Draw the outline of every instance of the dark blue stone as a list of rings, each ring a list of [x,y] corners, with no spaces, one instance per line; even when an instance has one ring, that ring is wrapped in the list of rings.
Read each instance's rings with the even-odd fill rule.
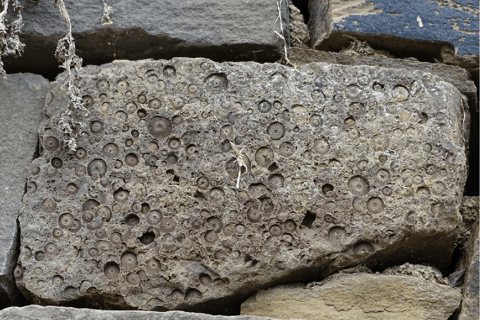
[[[479,16],[451,8],[447,5],[441,9],[436,2],[424,0],[405,0],[401,1],[383,0],[368,1],[376,4],[376,8],[382,8],[383,12],[367,16],[351,15],[342,23],[334,25],[334,30],[368,33],[376,33],[393,35],[411,39],[432,40],[448,41],[458,48],[458,54],[479,54]],[[471,3],[478,12],[479,6],[479,2],[470,0],[457,0],[456,2],[464,6]],[[454,30],[451,25],[456,22],[461,30],[468,32],[476,32],[476,34],[469,34]],[[420,27],[417,21],[417,16],[421,17],[424,26]],[[470,19],[468,27],[463,24],[464,19]],[[401,15],[393,15],[388,13],[401,13]],[[459,40],[465,37],[461,44]],[[434,10],[439,10],[437,15]],[[403,26],[408,24],[408,29]],[[429,24],[431,21],[433,25]]]

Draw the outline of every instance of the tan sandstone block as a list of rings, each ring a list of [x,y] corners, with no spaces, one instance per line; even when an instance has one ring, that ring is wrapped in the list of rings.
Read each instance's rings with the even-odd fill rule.
[[[331,320],[350,319],[361,320],[365,319],[374,320],[394,319],[399,320],[432,320],[436,319],[446,320],[460,304],[461,296],[460,291],[438,283],[411,276],[397,275],[361,274],[344,275],[334,276],[321,283],[304,286],[295,285],[278,287],[271,289],[259,291],[242,304],[241,311],[242,315],[268,316],[281,319],[287,319],[302,318],[312,320]]]

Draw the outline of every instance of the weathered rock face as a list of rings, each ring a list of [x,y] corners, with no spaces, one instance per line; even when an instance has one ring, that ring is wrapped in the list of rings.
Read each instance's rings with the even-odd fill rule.
[[[423,280],[432,281],[442,285],[451,285],[447,277],[443,277],[441,272],[437,269],[430,266],[418,265],[407,263],[399,266],[388,268],[381,273],[387,275],[406,275],[416,277]],[[339,272],[345,272],[344,270]]]
[[[103,2],[95,0],[63,0],[70,17],[78,55],[84,59],[84,65],[105,63],[117,59],[127,59],[134,60],[150,58],[170,58],[178,56],[205,57],[220,61],[233,60],[276,61],[283,52],[283,41],[275,32],[280,32],[279,7],[276,0],[258,0],[251,2],[231,0],[213,0],[177,1],[173,0],[151,1],[107,0]],[[51,1],[39,1],[38,6],[32,1],[25,1],[23,13],[23,26],[20,38],[26,46],[21,59],[5,58],[5,70],[25,71],[50,74],[59,68],[54,55],[57,42],[66,34],[67,30],[58,10]],[[279,1],[282,12],[284,34],[288,40],[288,0]],[[111,24],[102,17],[105,2],[112,7]]]
[[[12,307],[0,311],[0,318],[12,320],[68,320],[72,319],[81,320],[135,320],[139,319],[146,320],[267,320],[272,318],[245,316],[214,316],[205,314],[193,313],[188,313],[179,311],[165,312],[131,311],[115,311],[71,308],[63,307],[55,307],[51,306],[43,307],[35,305],[20,308]]]
[[[418,70],[436,75],[444,81],[451,83],[467,97],[472,120],[471,122],[469,142],[469,163],[471,164],[469,168],[469,178],[467,182],[465,193],[471,195],[478,194],[478,108],[477,88],[474,82],[470,80],[473,77],[464,69],[456,66],[439,63],[433,63],[391,58],[379,54],[369,55],[363,55],[352,53],[346,53],[328,52],[316,50],[300,48],[291,48],[289,51],[289,58],[292,63],[298,65],[302,65],[314,62],[326,62],[335,64],[352,65],[366,65],[407,70],[411,71]]]
[[[440,267],[448,264],[460,217],[458,210],[466,175],[465,152],[465,130],[468,120],[460,92],[452,86],[429,74],[364,66],[354,67],[325,64],[310,64],[297,70],[276,64],[236,63],[218,64],[206,59],[174,59],[169,61],[118,61],[104,66],[84,68],[78,85],[89,113],[74,112],[78,148],[74,152],[65,150],[65,136],[59,123],[68,98],[63,89],[63,75],[54,83],[46,103],[47,119],[40,130],[42,153],[32,164],[28,180],[38,188],[25,196],[20,223],[22,232],[21,253],[16,271],[17,283],[26,294],[51,303],[60,303],[81,298],[104,301],[104,305],[148,309],[196,308],[229,297],[238,301],[258,289],[280,281],[313,279],[344,267],[364,263],[377,266],[404,261],[433,263]]]
[[[291,48],[289,51],[289,57],[292,62],[298,65],[302,65],[314,62],[326,62],[335,64],[350,65],[368,65],[389,68],[409,70],[410,71],[419,70],[433,74],[439,77],[444,81],[451,83],[465,95],[468,97],[472,104],[472,108],[478,109],[477,102],[477,89],[474,83],[470,78],[470,74],[464,69],[456,66],[437,63],[433,63],[402,59],[397,59],[379,55],[359,55],[344,53],[330,52],[301,48]]]
[[[30,183],[25,186],[28,169],[36,151],[38,139],[38,128],[42,119],[42,110],[46,94],[49,88],[49,82],[41,76],[29,74],[13,74],[4,78],[0,77],[0,157],[1,161],[0,172],[0,299],[0,307],[8,305],[13,301],[16,292],[13,273],[18,252],[18,234],[17,219],[22,198],[25,190],[32,191],[36,188],[35,184]]]
[[[480,315],[479,308],[479,275],[480,271],[479,249],[480,242],[479,235],[479,224],[477,220],[473,227],[471,236],[466,246],[466,254],[462,266],[465,270],[463,290],[463,296],[460,313],[459,312],[458,320],[478,319]],[[477,204],[477,211],[478,209],[478,202]]]
[[[474,197],[464,196],[462,200],[462,204],[460,208],[460,213],[462,216],[462,223],[460,226],[459,237],[456,242],[461,246],[462,251],[466,252],[466,244],[473,235],[472,230],[474,225],[479,219],[479,196]]]
[[[463,202],[461,207],[460,208],[460,212],[462,216],[464,224],[465,224],[465,228],[469,230],[473,227],[474,223],[479,220],[479,203],[480,197],[476,196],[475,197],[471,197],[465,196],[467,197],[463,197],[462,202]]]
[[[305,286],[299,285],[281,286],[266,290],[261,290],[242,304],[241,314],[261,316],[267,315],[281,319],[303,318],[315,320],[334,319],[411,319],[446,320],[460,304],[461,298],[460,290],[439,284],[432,280],[427,281],[417,277],[401,275],[390,275],[358,273],[359,274],[343,274],[333,276],[320,283],[315,283]]]
[[[306,24],[305,25],[304,19],[299,9],[294,5],[293,5],[291,0],[289,2],[289,18],[290,34],[291,46],[308,48],[310,40],[309,31]]]

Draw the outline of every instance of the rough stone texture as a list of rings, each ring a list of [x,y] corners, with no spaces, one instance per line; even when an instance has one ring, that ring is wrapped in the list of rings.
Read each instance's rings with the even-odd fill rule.
[[[460,312],[458,316],[458,320],[462,320],[479,319],[480,315],[479,308],[479,275],[480,271],[479,264],[480,266],[479,255],[479,246],[480,242],[479,235],[479,224],[477,219],[472,230],[472,234],[466,246],[466,251],[464,259],[460,268],[465,269],[464,283],[463,288],[463,297]],[[478,209],[478,202],[477,204],[477,211]]]
[[[472,80],[474,81],[478,89],[479,85],[479,55],[477,54],[472,54],[470,55],[458,55],[456,56],[458,65],[463,68],[467,69],[470,72]]]
[[[438,63],[421,62],[413,60],[389,58],[382,55],[360,55],[344,53],[328,52],[310,49],[291,48],[289,51],[289,59],[294,63],[298,65],[302,65],[314,62],[326,62],[335,64],[350,65],[366,65],[407,70],[412,71],[419,70],[433,74],[439,77],[444,81],[450,82],[469,98],[469,104],[478,109],[477,100],[477,89],[473,81],[470,80],[470,75],[465,69],[455,66]]]
[[[0,184],[0,307],[8,306],[15,297],[15,286],[13,272],[18,252],[18,237],[17,218],[21,204],[22,197],[25,191],[32,188],[31,184],[25,185],[28,169],[36,150],[38,139],[38,128],[42,119],[42,110],[46,94],[49,88],[49,82],[41,76],[30,74],[14,74],[0,79]]]
[[[290,41],[291,39],[290,45],[296,47],[307,48],[310,42],[310,37],[309,32],[307,26],[304,21],[304,18],[300,11],[296,6],[292,4],[290,0],[289,3],[290,3],[289,7],[290,13],[289,19],[290,33]]]
[[[254,291],[282,281],[311,280],[359,263],[379,267],[411,262],[428,262],[440,267],[448,265],[461,218],[459,208],[466,176],[465,137],[469,119],[462,95],[455,87],[428,73],[363,66],[312,64],[296,69],[277,64],[237,63],[215,63],[209,60],[180,58],[167,61],[118,61],[103,66],[84,68],[78,86],[90,113],[74,112],[79,148],[74,152],[65,150],[65,137],[58,123],[67,104],[63,75],[53,84],[44,109],[49,118],[40,129],[41,156],[33,162],[28,180],[37,188],[25,196],[20,222],[22,232],[20,260],[16,270],[17,284],[33,300],[59,304],[78,299],[101,301],[105,307],[131,307],[145,309],[197,309],[225,304],[225,299],[238,303]]]
[[[413,265],[409,263],[405,263],[405,264],[386,269],[382,274],[389,275],[407,275],[417,277],[427,281],[429,280],[434,281],[439,284],[446,285],[450,285],[448,278],[444,278],[439,270],[435,268],[430,266],[418,265]]]
[[[469,162],[472,164],[469,168],[469,178],[467,181],[467,186],[465,195],[472,196],[479,196],[479,189],[480,173],[478,164],[480,163],[478,147],[479,145],[479,128],[478,124],[479,114],[479,105],[477,104],[473,109],[471,105],[471,117],[472,121],[470,141],[470,151]],[[475,82],[476,87],[480,89],[479,80],[479,54],[471,55],[457,55],[458,65],[468,70],[471,75],[471,79]]]
[[[462,216],[462,222],[459,234],[459,237],[457,241],[458,245],[462,246],[463,251],[465,251],[465,245],[472,235],[472,229],[475,223],[475,222],[479,220],[479,197],[474,197],[464,196],[462,201],[462,205],[460,208],[460,213]]]
[[[402,275],[360,274],[343,274],[335,275],[322,282],[310,284],[306,286],[300,285],[281,286],[266,290],[261,290],[242,304],[241,314],[261,316],[267,315],[281,319],[291,319],[297,317],[314,320],[367,319],[377,320],[391,319],[408,320],[412,319],[433,320],[447,320],[459,305],[461,300],[460,290],[416,277]]]
[[[480,198],[477,196],[475,197],[464,197],[462,201],[463,203],[460,211],[463,218],[463,221],[466,225],[468,229],[471,229],[474,223],[474,222],[479,220],[479,202]]]
[[[402,1],[380,0],[371,1],[361,0],[344,1],[340,0],[331,0],[331,12],[333,23],[333,30],[364,33],[369,34],[380,34],[392,35],[408,39],[437,40],[450,42],[457,48],[459,54],[478,54],[479,50],[478,38],[479,26],[479,2],[470,0],[412,0]]]
[[[379,51],[373,50],[375,54],[372,55],[360,55],[353,52],[345,53],[328,52],[309,49],[291,48],[289,51],[289,58],[292,63],[298,65],[302,65],[314,62],[324,62],[341,64],[346,65],[365,65],[403,69],[412,71],[417,70],[434,74],[457,87],[462,93],[468,97],[468,103],[470,111],[472,117],[469,141],[469,178],[467,182],[466,189],[464,193],[468,195],[478,195],[479,174],[478,167],[478,107],[477,86],[470,80],[471,76],[466,70],[456,66],[437,63],[422,62],[410,59],[398,59],[390,58],[380,54],[376,54]]]
[[[55,307],[51,306],[43,307],[34,305],[23,307],[12,307],[0,311],[0,319],[17,320],[69,320],[73,319],[78,320],[139,320],[137,319],[146,320],[267,320],[272,318],[245,316],[215,316],[206,314],[190,313],[179,311],[164,312],[132,311],[115,311],[71,308],[63,307]]]
[[[84,65],[110,62],[115,59],[129,59],[133,60],[151,58],[169,59],[176,56],[205,57],[219,61],[228,60],[276,61],[283,52],[283,42],[275,32],[280,32],[280,24],[277,0],[238,1],[234,0],[188,0],[184,1],[170,0],[155,1],[143,0],[134,1],[126,0],[105,0],[113,9],[111,16],[112,25],[102,25],[103,2],[98,0],[63,0],[70,17],[78,55],[84,59]],[[9,72],[27,71],[45,74],[58,74],[58,63],[55,59],[54,54],[58,40],[66,34],[67,30],[58,10],[51,1],[39,1],[38,6],[32,1],[25,1],[23,13],[23,26],[20,38],[26,45],[23,57],[19,59],[5,58],[5,69]],[[288,39],[288,0],[280,1],[284,19],[283,24],[284,30]]]

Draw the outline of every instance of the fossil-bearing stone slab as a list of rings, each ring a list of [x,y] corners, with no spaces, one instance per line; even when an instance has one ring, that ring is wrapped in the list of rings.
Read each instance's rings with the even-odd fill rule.
[[[26,184],[27,171],[36,151],[38,140],[38,129],[42,119],[42,111],[46,94],[49,88],[48,80],[38,75],[28,74],[13,74],[4,78],[0,77],[0,220],[0,307],[8,306],[15,298],[16,289],[13,273],[17,258],[19,245],[17,219],[25,190],[31,190],[36,187],[32,184]]]
[[[370,319],[374,320],[393,319],[406,320],[413,319],[436,320],[447,320],[458,307],[461,300],[461,291],[438,283],[433,280],[427,280],[417,277],[405,275],[391,275],[358,273],[356,274],[341,274],[330,277],[319,283],[313,283],[306,285],[297,285],[281,286],[266,290],[259,291],[242,304],[241,314],[248,315],[263,316],[267,315],[281,319],[303,318],[311,320]]]
[[[23,307],[11,307],[6,309],[0,310],[0,319],[19,320],[69,320],[73,319],[78,320],[135,320],[139,319],[146,320],[267,320],[272,318],[257,317],[253,316],[219,316],[197,313],[189,313],[180,311],[162,312],[134,311],[115,311],[103,310],[85,309],[62,307],[30,305]]]
[[[84,65],[93,64],[97,65],[117,59],[127,59],[134,60],[151,58],[164,59],[181,56],[194,57],[205,57],[218,61],[238,60],[275,61],[283,54],[283,41],[275,32],[281,33],[280,24],[282,24],[285,37],[289,39],[288,14],[288,0],[262,0],[248,1],[226,0],[187,0],[183,1],[171,0],[153,1],[107,0],[103,1],[95,0],[64,0],[65,6],[70,17],[78,56],[83,57]],[[21,59],[5,58],[5,69],[9,72],[31,72],[57,75],[60,71],[54,54],[58,42],[68,31],[59,11],[51,1],[25,1],[23,11],[23,25],[19,39],[26,44]],[[109,21],[103,18],[104,3],[112,8]],[[282,23],[279,18],[279,7],[282,12]]]
[[[403,69],[411,71],[418,70],[425,72],[431,73],[439,77],[444,81],[449,82],[459,89],[462,93],[468,97],[471,104],[472,108],[478,109],[477,98],[477,89],[474,82],[470,78],[470,74],[463,68],[456,66],[439,63],[434,63],[404,59],[399,59],[388,57],[381,55],[360,55],[345,53],[321,51],[317,50],[302,48],[290,48],[289,53],[289,57],[292,62],[298,65],[302,65],[314,62],[326,62],[335,64],[350,65],[367,65],[388,68]]]
[[[468,103],[471,115],[471,120],[469,143],[469,161],[471,164],[469,168],[469,178],[467,182],[465,193],[473,195],[478,194],[478,107],[477,87],[471,79],[476,79],[470,73],[463,68],[457,66],[440,63],[433,63],[403,59],[397,59],[377,54],[367,55],[322,51],[303,48],[290,48],[289,53],[289,58],[291,62],[297,65],[302,65],[314,62],[326,62],[335,64],[352,65],[368,65],[388,68],[403,69],[412,71],[417,70],[434,74],[443,80],[452,84],[464,94],[468,99]]]
[[[78,149],[66,151],[66,137],[59,124],[69,100],[63,88],[64,74],[53,84],[44,109],[49,118],[40,127],[41,155],[32,164],[28,181],[37,187],[25,196],[21,217],[21,252],[16,272],[18,286],[33,299],[54,303],[104,299],[104,305],[148,309],[193,309],[221,305],[227,299],[238,302],[261,287],[288,280],[311,280],[359,263],[380,267],[406,262],[428,262],[440,267],[448,265],[461,216],[458,210],[466,177],[465,134],[469,119],[460,91],[428,73],[363,66],[346,66],[317,63],[296,69],[277,64],[237,63],[218,63],[205,59],[178,58],[167,61],[118,61],[103,66],[83,68],[78,86],[89,113],[73,112]]]

